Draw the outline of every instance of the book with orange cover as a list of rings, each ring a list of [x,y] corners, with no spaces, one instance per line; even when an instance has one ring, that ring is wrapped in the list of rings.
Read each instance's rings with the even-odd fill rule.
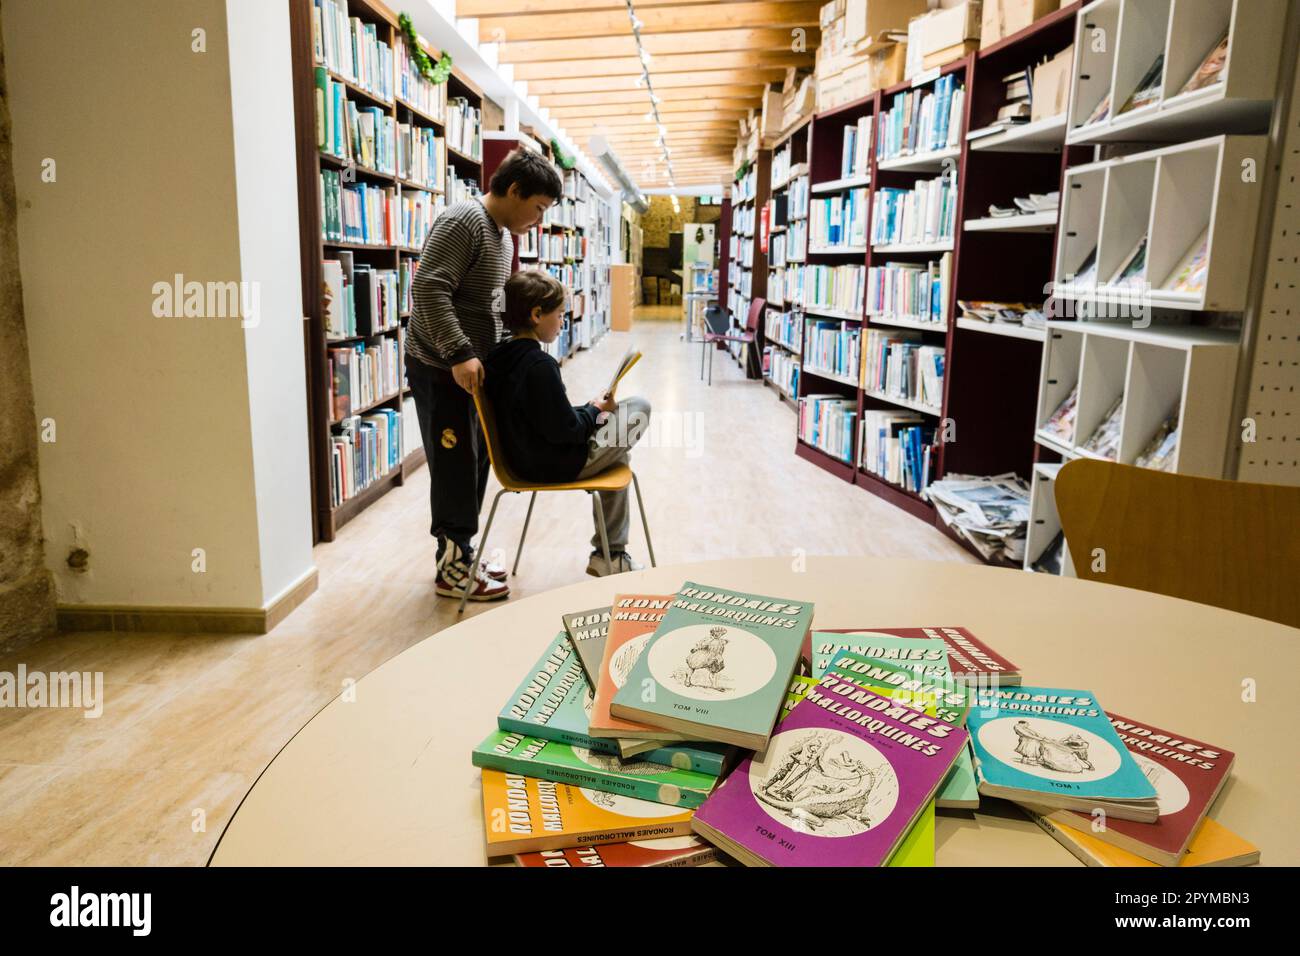
[[[1181,867],[1219,867],[1256,865],[1260,859],[1260,849],[1214,820],[1206,818],[1191,840],[1189,847],[1177,865]],[[1025,807],[1025,811],[1032,820],[1086,865],[1104,867],[1156,867],[1161,865],[1116,846],[1104,842],[1092,834],[1054,821]]]
[[[615,595],[598,681],[596,685],[589,726],[592,736],[628,739],[648,739],[667,743],[690,738],[675,732],[633,721],[613,717],[610,712],[610,704],[615,694],[626,681],[642,651],[646,647],[673,599],[673,595],[623,594]]]
[[[690,836],[691,810],[620,795],[484,768],[481,774],[486,850],[489,857],[612,843]]]

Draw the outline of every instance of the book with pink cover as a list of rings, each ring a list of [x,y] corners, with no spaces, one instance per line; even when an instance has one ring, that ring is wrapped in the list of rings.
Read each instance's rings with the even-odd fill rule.
[[[691,826],[698,833],[744,863],[756,866],[881,866],[887,864],[956,761],[969,736],[965,731],[827,674],[779,725],[766,750],[743,761],[699,808]]]

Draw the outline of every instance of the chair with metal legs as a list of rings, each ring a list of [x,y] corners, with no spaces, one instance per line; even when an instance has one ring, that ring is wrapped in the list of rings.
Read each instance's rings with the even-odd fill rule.
[[[593,496],[605,491],[611,492],[625,490],[629,484],[633,485],[641,518],[651,565],[657,567],[637,475],[626,464],[617,464],[590,478],[563,483],[539,483],[520,479],[510,470],[501,451],[493,407],[477,388],[474,393],[474,400],[492,469],[502,487],[494,497],[487,522],[479,543],[479,555],[487,554],[486,545],[500,499],[506,493],[530,493],[529,504],[511,575],[517,572],[534,506],[538,492],[565,491],[584,491]],[[606,568],[612,564],[603,512],[599,507],[594,507]],[[461,597],[458,613],[463,613],[475,577],[470,574]]]

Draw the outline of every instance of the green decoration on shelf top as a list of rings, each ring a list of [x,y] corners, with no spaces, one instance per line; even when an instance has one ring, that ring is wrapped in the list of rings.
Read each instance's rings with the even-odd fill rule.
[[[735,178],[736,181],[742,180],[748,173],[752,165],[752,160],[746,159],[736,171]]]
[[[550,143],[555,161],[562,169],[568,170],[573,168],[576,164],[576,159],[564,151],[557,138],[552,137]]]
[[[399,24],[410,56],[423,78],[436,85],[446,82],[452,70],[452,57],[444,51],[435,65],[421,46],[409,15],[404,12],[399,15]]]

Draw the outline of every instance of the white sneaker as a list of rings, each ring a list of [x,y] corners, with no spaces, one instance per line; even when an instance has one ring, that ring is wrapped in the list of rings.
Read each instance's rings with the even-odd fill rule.
[[[586,572],[589,575],[600,577],[625,572],[642,570],[645,566],[635,561],[626,551],[612,551],[610,563],[612,567],[607,567],[603,554],[599,552],[592,552]]]

